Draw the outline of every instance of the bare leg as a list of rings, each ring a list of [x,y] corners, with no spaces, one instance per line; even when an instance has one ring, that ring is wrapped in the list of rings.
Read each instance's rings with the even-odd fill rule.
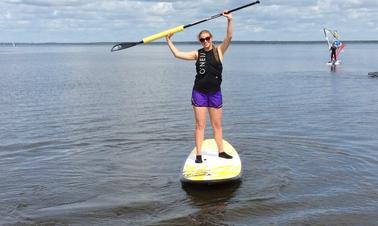
[[[222,124],[222,108],[209,108],[210,119],[213,130],[213,135],[216,142],[218,148],[218,152],[220,153],[224,151],[223,148],[223,143]]]
[[[211,123],[213,128],[214,138],[217,144],[219,154],[218,155],[219,157],[227,159],[232,159],[233,157],[225,152],[224,153],[223,144],[222,124],[222,110],[221,108],[215,109],[217,108],[209,108],[209,111]]]
[[[204,136],[206,124],[206,107],[197,107],[193,106],[195,119],[195,137],[196,151],[196,155],[201,155],[201,149],[202,143],[204,139]]]

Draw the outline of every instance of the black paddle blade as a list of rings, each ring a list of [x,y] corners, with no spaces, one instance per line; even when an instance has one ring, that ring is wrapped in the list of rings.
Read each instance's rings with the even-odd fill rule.
[[[111,52],[117,51],[128,48],[132,47],[139,44],[143,43],[143,41],[139,42],[129,42],[119,43],[113,46],[111,50]]]

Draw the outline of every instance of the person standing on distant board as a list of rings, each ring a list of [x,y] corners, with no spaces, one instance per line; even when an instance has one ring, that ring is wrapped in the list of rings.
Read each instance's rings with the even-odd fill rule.
[[[222,158],[231,159],[232,156],[223,151],[222,118],[222,95],[221,91],[222,73],[223,68],[222,63],[225,53],[231,42],[233,31],[232,18],[232,14],[224,11],[222,15],[227,18],[227,29],[226,36],[223,41],[219,46],[215,47],[212,42],[213,38],[212,34],[207,30],[202,30],[198,35],[198,41],[202,44],[202,48],[197,51],[185,52],[180,51],[176,48],[171,40],[172,34],[166,35],[166,40],[169,47],[175,57],[184,60],[195,60],[197,74],[195,78],[194,85],[192,92],[192,104],[194,112],[195,122],[195,127],[196,163],[202,163],[202,155],[201,148],[204,137],[206,122],[206,114],[208,111],[213,131],[213,135],[216,142],[219,154],[217,155]]]
[[[335,62],[337,61],[337,57],[336,52],[337,48],[335,44],[336,43],[333,43],[330,49],[331,53],[331,62]]]

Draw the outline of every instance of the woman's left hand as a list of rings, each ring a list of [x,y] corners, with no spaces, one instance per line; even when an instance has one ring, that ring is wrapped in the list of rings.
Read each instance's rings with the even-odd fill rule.
[[[228,10],[224,10],[226,11],[223,11],[222,15],[228,19],[228,20],[232,20],[232,13],[228,13]]]

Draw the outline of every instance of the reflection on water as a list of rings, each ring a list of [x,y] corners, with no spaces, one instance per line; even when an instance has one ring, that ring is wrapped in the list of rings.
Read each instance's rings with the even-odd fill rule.
[[[222,225],[222,222],[224,222],[224,216],[228,204],[228,200],[234,197],[235,191],[240,187],[241,181],[237,181],[230,183],[213,185],[185,184],[183,188],[187,194],[193,204],[198,207],[199,210],[195,213],[189,216],[191,223],[195,225]]]
[[[332,64],[333,65],[330,65],[331,72],[336,72],[336,65]]]
[[[194,63],[174,59],[166,45],[146,45],[111,54],[108,46],[20,46],[16,48],[0,50],[0,225],[305,225],[376,225],[378,175],[378,132],[378,109],[377,80],[368,77],[368,71],[376,71],[377,44],[350,43],[342,56],[343,64],[333,68],[324,64],[329,57],[322,44],[273,44],[231,45],[225,58],[222,90],[224,97],[223,133],[239,153],[243,167],[242,183],[229,186],[204,189],[182,188],[179,175],[185,160],[194,145],[193,133],[194,123],[190,97],[195,72]],[[179,45],[182,50],[198,49],[197,45]],[[208,122],[206,137],[211,137],[212,133]]]
[[[229,199],[233,197],[233,193],[240,187],[241,181],[234,181],[234,182],[218,184],[211,185],[203,184],[186,184],[182,186],[182,187],[191,199],[195,205],[202,206],[203,204],[210,203],[217,201],[225,202]]]

